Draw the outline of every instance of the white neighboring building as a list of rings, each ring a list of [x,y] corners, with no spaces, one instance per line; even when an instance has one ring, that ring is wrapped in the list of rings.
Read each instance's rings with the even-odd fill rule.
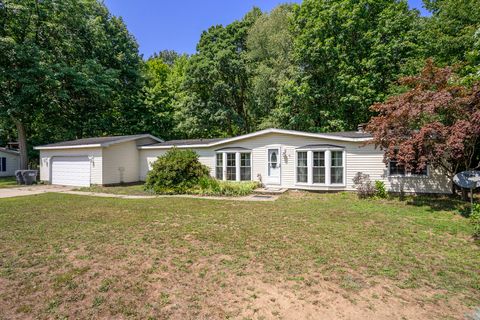
[[[411,174],[396,166],[393,162],[386,166],[383,160],[383,152],[368,143],[371,139],[370,135],[363,132],[313,133],[276,129],[268,129],[232,138],[212,139],[177,140],[164,142],[157,138],[149,136],[149,140],[132,140],[128,148],[117,141],[119,151],[112,154],[109,148],[104,146],[79,145],[74,141],[40,147],[41,180],[62,184],[68,181],[71,185],[82,181],[81,185],[94,184],[111,184],[120,183],[118,176],[120,167],[128,168],[132,174],[122,182],[143,181],[155,160],[172,148],[190,149],[198,153],[201,162],[210,168],[210,174],[218,179],[235,181],[256,180],[261,181],[265,186],[324,191],[354,190],[352,179],[358,171],[369,174],[371,179],[384,181],[388,190],[396,192],[435,193],[451,193],[451,185],[446,177],[431,167],[420,174]],[[71,156],[84,158],[80,162],[90,161],[90,172],[86,164],[71,162]],[[60,180],[54,178],[58,170],[62,171]],[[54,161],[61,161],[56,166]],[[66,166],[71,169],[62,169]],[[86,150],[90,151],[88,156]]]
[[[0,177],[4,177],[13,176],[15,175],[15,171],[19,169],[20,157],[20,156],[18,151],[0,147]]]

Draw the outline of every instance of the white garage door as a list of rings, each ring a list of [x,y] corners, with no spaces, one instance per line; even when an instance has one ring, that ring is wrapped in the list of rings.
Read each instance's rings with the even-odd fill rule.
[[[73,186],[90,186],[90,160],[86,157],[58,157],[52,159],[52,184],[60,185]]]

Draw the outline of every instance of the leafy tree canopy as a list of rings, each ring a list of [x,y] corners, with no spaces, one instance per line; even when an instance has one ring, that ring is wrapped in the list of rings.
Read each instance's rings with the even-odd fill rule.
[[[409,9],[406,1],[378,0],[366,0],[354,1],[348,0],[328,1],[306,0],[297,8],[294,19],[295,29],[295,53],[305,80],[309,87],[308,115],[311,120],[311,126],[308,130],[321,131],[353,129],[357,124],[368,120],[370,116],[369,106],[376,102],[384,100],[393,81],[397,79],[410,59],[417,55],[418,13]]]
[[[394,158],[408,170],[413,171],[424,169],[428,164],[442,168],[450,178],[461,170],[480,167],[480,161],[478,151],[480,147],[480,88],[478,84],[472,87],[456,84],[451,68],[436,68],[430,59],[419,76],[402,78],[401,83],[411,88],[407,92],[390,98],[384,103],[375,104],[372,108],[377,114],[368,124],[367,129],[374,137],[374,143],[386,151],[385,156],[386,160]]]
[[[135,130],[135,115],[138,105],[134,102],[140,85],[140,76],[139,72],[140,60],[136,43],[125,27],[121,19],[111,16],[104,5],[94,0],[43,0],[5,0],[0,3],[0,83],[2,94],[0,98],[0,116],[16,124],[22,155],[22,167],[26,167],[26,147],[27,139],[34,143],[110,133],[130,132]]]

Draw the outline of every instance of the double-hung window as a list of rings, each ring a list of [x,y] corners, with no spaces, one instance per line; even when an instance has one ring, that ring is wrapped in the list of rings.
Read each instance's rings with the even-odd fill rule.
[[[325,151],[314,151],[313,154],[313,183],[316,184],[324,184],[325,182]]]
[[[236,181],[236,154],[234,153],[227,153],[226,156],[227,156],[226,163],[226,180]]]
[[[331,184],[343,184],[343,178],[344,180],[343,174],[344,170],[343,163],[343,151],[331,151],[331,169],[330,167],[331,173]]]
[[[341,147],[331,146],[328,145],[319,147],[315,146],[299,148],[296,152],[296,183],[311,185],[337,186],[345,184],[345,150]]]
[[[251,154],[249,153],[241,153],[240,156],[240,180],[243,181],[247,181],[251,180]]]
[[[0,157],[0,172],[6,172],[6,158],[4,157]]]
[[[297,152],[297,182],[302,183],[307,183],[308,181],[308,155],[307,151],[301,151]]]
[[[223,180],[223,154],[221,153],[217,153],[216,156],[216,171],[215,175],[217,179],[222,180]]]
[[[239,148],[228,148],[228,150],[217,150],[215,162],[215,177],[220,180],[237,181],[252,181],[252,156],[250,151],[246,151],[249,149]]]

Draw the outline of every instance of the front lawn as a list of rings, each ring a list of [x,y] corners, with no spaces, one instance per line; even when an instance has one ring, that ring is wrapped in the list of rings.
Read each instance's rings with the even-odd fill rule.
[[[16,179],[15,177],[0,177],[0,188],[7,188],[17,186]]]
[[[480,305],[480,249],[470,236],[472,230],[467,219],[457,214],[461,204],[438,198],[418,198],[403,200],[359,200],[352,194],[315,194],[290,192],[274,202],[247,202],[168,198],[132,200],[57,194],[49,194],[0,200],[0,318],[73,318],[236,319],[317,319],[323,317],[327,319],[462,319]]]

